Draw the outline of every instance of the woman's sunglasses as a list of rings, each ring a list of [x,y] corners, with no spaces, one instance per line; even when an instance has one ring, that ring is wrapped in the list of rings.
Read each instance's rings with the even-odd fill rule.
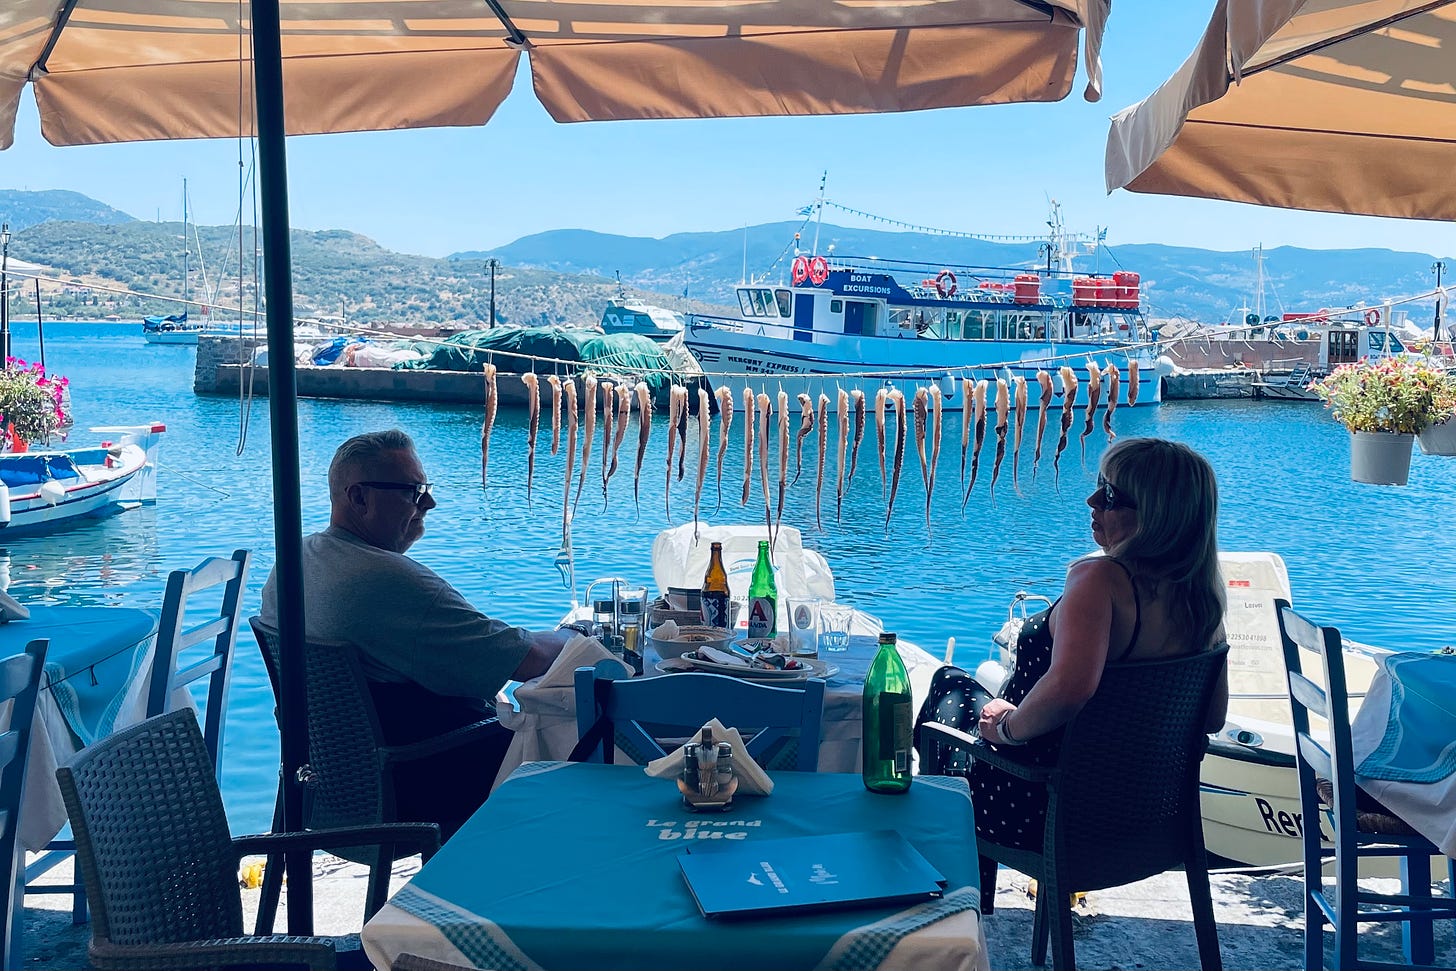
[[[1097,480],[1097,487],[1101,494],[1101,506],[1104,511],[1113,511],[1119,509],[1137,510],[1137,503],[1116,487],[1099,473]]]

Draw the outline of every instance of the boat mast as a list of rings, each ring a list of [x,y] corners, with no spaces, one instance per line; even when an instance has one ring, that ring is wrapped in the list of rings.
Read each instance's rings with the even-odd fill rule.
[[[1255,245],[1253,252],[1256,268],[1255,309],[1260,327],[1264,322],[1265,314],[1264,291],[1264,277],[1262,243]]]
[[[188,205],[187,179],[184,177],[183,184],[184,248],[184,263],[182,289],[183,312],[187,313],[189,302],[189,288],[190,268],[189,264],[190,246],[190,225]]]
[[[825,201],[825,187],[827,180],[827,169],[822,173],[819,195],[816,203],[817,217],[814,241],[811,256],[817,256]]]

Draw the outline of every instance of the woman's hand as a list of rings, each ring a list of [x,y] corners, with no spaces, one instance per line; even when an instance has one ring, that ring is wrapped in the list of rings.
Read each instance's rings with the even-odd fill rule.
[[[978,726],[981,739],[996,744],[1022,744],[1021,740],[1013,741],[1007,738],[1001,728],[1004,719],[1016,710],[1016,706],[1002,699],[997,698],[989,701],[983,706]]]

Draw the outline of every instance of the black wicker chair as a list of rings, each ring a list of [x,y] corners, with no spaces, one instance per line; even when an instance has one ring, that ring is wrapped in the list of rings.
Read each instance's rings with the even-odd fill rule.
[[[76,838],[77,858],[92,908],[93,936],[87,953],[93,966],[102,969],[218,968],[240,966],[334,968],[358,949],[358,937],[305,937],[264,934],[261,922],[253,935],[245,935],[237,871],[242,856],[382,843],[431,856],[439,844],[439,831],[431,824],[404,824],[231,838],[211,760],[193,712],[184,709],[153,717],[88,746],[56,774]]]
[[[984,910],[992,913],[998,862],[1039,880],[1033,935],[1032,962],[1043,965],[1050,934],[1054,967],[1073,971],[1075,965],[1069,897],[1072,893],[1121,886],[1179,867],[1186,870],[1201,964],[1204,971],[1219,971],[1221,963],[1208,879],[1199,796],[1199,768],[1208,741],[1203,729],[1208,703],[1228,649],[1224,647],[1176,659],[1107,665],[1095,695],[1067,726],[1057,766],[1046,770],[1018,764],[971,735],[933,722],[922,723],[921,771],[931,774],[965,753],[1023,779],[1048,785],[1048,806],[1043,844],[1039,851],[1010,848],[978,840]]]
[[[34,715],[49,640],[37,639],[28,643],[25,652],[0,661],[0,703],[11,701],[8,730],[0,733],[0,856],[7,868],[4,889],[0,894],[0,958],[4,968],[17,969],[24,967],[21,936],[24,889],[24,848],[16,843],[19,813],[24,797]]]
[[[304,794],[304,826],[309,829],[400,822],[395,805],[394,771],[404,765],[467,745],[500,730],[494,717],[413,744],[390,746],[385,742],[372,695],[361,668],[356,647],[346,643],[308,641],[304,652],[311,780]],[[388,848],[344,848],[333,851],[345,859],[372,865],[367,898],[367,915],[371,916],[387,901],[390,859],[381,856]],[[280,644],[278,632],[255,617],[249,618],[277,699],[279,690]],[[278,905],[282,868],[271,858],[265,872],[259,913],[271,921]],[[281,792],[273,828],[281,828]]]

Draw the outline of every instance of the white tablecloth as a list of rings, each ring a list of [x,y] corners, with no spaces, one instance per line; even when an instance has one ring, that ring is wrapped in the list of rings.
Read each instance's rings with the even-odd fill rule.
[[[495,699],[501,723],[516,732],[497,778],[497,785],[524,762],[566,760],[578,738],[571,671],[608,655],[600,650],[588,657],[568,650],[542,678],[518,686]],[[882,627],[875,618],[856,609],[851,626],[852,643],[849,652],[821,653],[820,660],[840,668],[840,673],[828,679],[821,731],[819,769],[828,772],[857,772],[860,766],[863,679],[875,652],[875,639]],[[897,648],[910,676],[916,711],[927,695],[931,678],[943,662],[912,643],[901,640]],[[656,657],[649,651],[646,674],[656,676]],[[618,761],[626,761],[619,751]]]

